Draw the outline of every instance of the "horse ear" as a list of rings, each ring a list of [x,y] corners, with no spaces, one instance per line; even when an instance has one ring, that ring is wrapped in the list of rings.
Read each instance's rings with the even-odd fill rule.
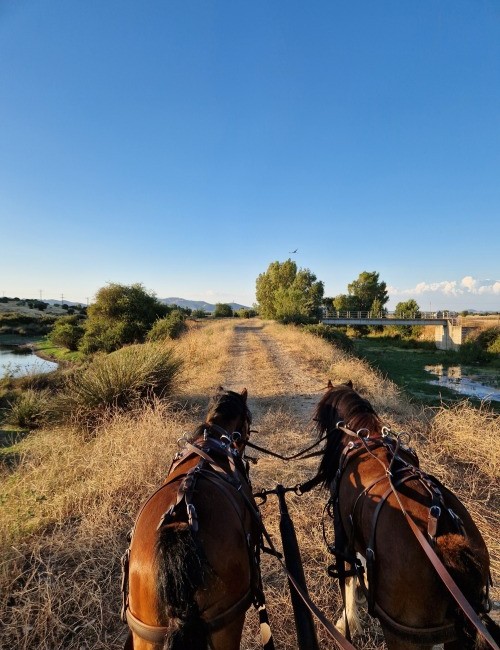
[[[248,393],[247,388],[244,388],[241,393],[240,393],[242,397],[245,402],[247,401],[247,397]]]
[[[353,389],[353,384],[351,380],[350,380],[346,382],[346,384],[349,388]]]
[[[328,380],[327,389],[332,389],[333,387],[333,385],[330,379]]]

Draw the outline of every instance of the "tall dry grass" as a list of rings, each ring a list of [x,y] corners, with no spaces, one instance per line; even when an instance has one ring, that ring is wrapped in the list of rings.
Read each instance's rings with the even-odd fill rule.
[[[0,469],[0,621],[0,647],[22,649],[121,649],[127,629],[119,622],[120,596],[120,557],[126,546],[126,535],[143,500],[163,479],[177,446],[176,439],[202,421],[208,398],[219,384],[224,384],[234,363],[236,320],[196,325],[174,345],[176,356],[182,360],[181,391],[168,404],[157,400],[128,414],[116,413],[100,424],[95,436],[88,440],[72,427],[47,428],[30,435],[17,447],[18,464]],[[260,323],[267,335],[322,389],[329,377],[334,383],[351,379],[388,422],[412,433],[412,441],[421,457],[423,467],[438,476],[465,501],[489,544],[495,581],[500,580],[498,457],[499,418],[485,409],[475,409],[467,404],[418,413],[400,397],[397,388],[363,363],[333,348],[327,342],[293,328]],[[327,494],[317,489],[306,496],[290,495],[287,502],[297,530],[310,594],[332,620],[340,610],[339,590],[325,572],[331,560],[323,542],[322,517]],[[305,417],[300,420],[284,394],[274,395],[272,382],[261,381],[267,372],[264,357],[250,371],[249,400],[259,432],[254,440],[283,453],[295,452],[314,436]],[[265,590],[278,649],[295,649],[293,616],[285,577],[276,561],[266,555],[262,561]],[[251,470],[254,489],[273,487],[278,482],[291,486],[315,474],[316,459],[287,464],[263,456]],[[276,545],[280,547],[277,503],[271,496],[262,507],[263,518]],[[385,647],[376,623],[355,644],[361,650],[381,650]],[[251,650],[258,648],[256,615],[250,610],[241,647]],[[320,629],[319,633],[321,648],[335,647]],[[325,520],[326,537],[332,539],[331,521]],[[498,589],[492,595],[499,600]]]

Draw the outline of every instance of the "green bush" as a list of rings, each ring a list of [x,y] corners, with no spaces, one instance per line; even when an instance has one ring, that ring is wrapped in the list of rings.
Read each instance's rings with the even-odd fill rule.
[[[109,411],[115,409],[125,410],[135,408],[143,402],[152,402],[158,398],[164,398],[170,394],[182,363],[175,358],[171,350],[159,344],[153,343],[140,344],[122,348],[108,355],[98,354],[87,367],[76,371],[68,378],[59,403],[61,414],[88,428],[92,428]]]
[[[476,339],[477,343],[485,350],[491,354],[496,354],[500,353],[500,327],[496,326],[495,327],[489,328],[480,332]]]
[[[233,317],[233,311],[232,307],[228,304],[224,303],[218,303],[215,305],[214,316],[215,317],[220,317],[218,318],[227,317]]]
[[[57,320],[49,336],[53,344],[64,347],[72,351],[76,351],[84,334],[84,328],[79,318],[75,316],[64,316]]]
[[[166,316],[170,310],[167,306],[159,302],[153,293],[148,292],[141,284],[134,284],[129,286],[112,283],[100,289],[97,293],[95,302],[88,309],[88,318],[85,325],[85,333],[79,349],[86,354],[98,351],[111,352],[127,344],[144,342],[147,333],[151,328],[157,319]]]
[[[7,415],[8,421],[21,427],[31,428],[36,428],[46,421],[50,411],[51,396],[48,390],[38,391],[29,389],[22,392],[10,405],[10,410]]]
[[[174,310],[169,315],[164,318],[157,320],[147,335],[147,341],[159,341],[167,339],[178,339],[187,329],[184,314],[178,310]]]
[[[353,343],[349,337],[343,332],[333,327],[322,324],[317,324],[313,325],[303,325],[304,330],[322,338],[342,349],[347,352],[353,352]]]
[[[247,319],[252,318],[257,316],[257,311],[253,309],[245,308],[240,308],[236,313],[236,314],[239,318],[243,318]]]
[[[460,361],[467,364],[481,362],[485,362],[488,358],[488,354],[486,351],[479,343],[477,339],[467,341],[460,346],[458,353]]]
[[[192,311],[192,317],[196,319],[200,319],[208,317],[204,309],[196,309]]]

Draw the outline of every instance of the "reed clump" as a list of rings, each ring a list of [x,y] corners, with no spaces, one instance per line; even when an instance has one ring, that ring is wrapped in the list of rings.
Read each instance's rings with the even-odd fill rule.
[[[57,401],[57,408],[63,416],[70,417],[74,422],[87,428],[91,428],[105,416],[107,412],[114,409],[123,410],[130,410],[158,398],[162,398],[170,394],[182,363],[174,354],[172,348],[164,344],[147,343],[147,344],[127,346],[109,354],[97,354],[88,366],[70,375]]]

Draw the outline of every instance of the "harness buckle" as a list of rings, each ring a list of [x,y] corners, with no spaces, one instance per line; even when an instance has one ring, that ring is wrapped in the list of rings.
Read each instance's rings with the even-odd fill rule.
[[[192,503],[187,503],[188,525],[195,534],[198,530],[198,519],[195,507]]]

